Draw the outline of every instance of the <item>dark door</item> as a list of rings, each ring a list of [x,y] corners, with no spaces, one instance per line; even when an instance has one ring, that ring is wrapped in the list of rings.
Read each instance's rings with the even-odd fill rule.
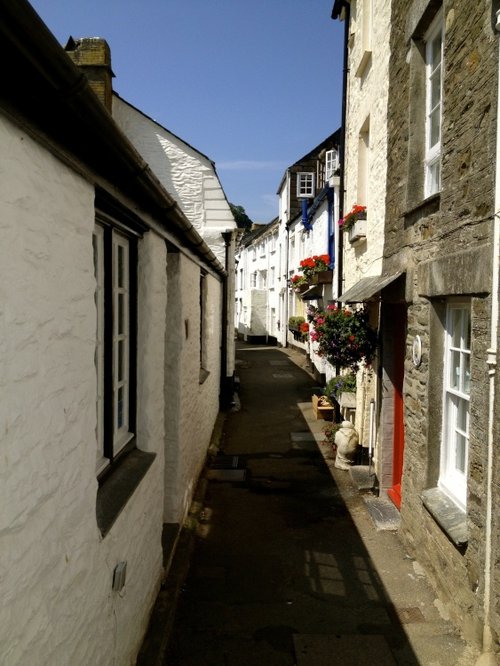
[[[401,484],[403,472],[404,438],[404,409],[403,396],[404,366],[406,346],[406,305],[393,305],[391,309],[391,322],[394,328],[392,332],[393,350],[393,372],[392,376],[394,392],[394,416],[393,449],[392,486],[387,492],[390,498],[399,510],[401,506]]]

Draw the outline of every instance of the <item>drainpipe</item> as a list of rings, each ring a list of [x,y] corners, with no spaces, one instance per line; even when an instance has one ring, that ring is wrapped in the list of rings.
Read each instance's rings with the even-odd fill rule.
[[[309,223],[308,218],[308,200],[304,198],[301,201],[302,219],[302,223],[306,231],[311,231],[313,226]]]
[[[489,380],[489,405],[487,459],[486,506],[485,558],[484,571],[483,622],[482,652],[475,666],[496,666],[497,662],[494,650],[494,642],[491,625],[491,605],[493,569],[493,473],[494,459],[495,383],[497,352],[498,322],[499,310],[499,277],[500,263],[499,259],[500,243],[500,229],[499,225],[500,213],[500,139],[500,123],[497,121],[496,150],[495,209],[493,220],[493,257],[491,299],[491,330],[490,347],[487,351],[487,360]],[[500,10],[496,10],[496,31],[500,32]],[[497,109],[500,108],[500,86],[497,78]],[[500,61],[500,40],[499,42],[499,63]]]
[[[284,279],[285,283],[284,300],[284,321],[282,324],[283,330],[282,337],[284,348],[288,347],[288,333],[289,307],[289,293],[288,288],[289,284],[288,280],[289,272],[289,241],[290,229],[287,221],[286,226],[285,260],[285,272]]]
[[[228,340],[228,293],[229,295],[228,282],[229,276],[233,274],[229,269],[229,254],[233,233],[229,230],[221,233],[224,240],[225,246],[225,274],[222,279],[222,312],[221,316],[222,320],[221,325],[222,332],[221,349],[221,359],[220,392],[219,402],[221,410],[228,409],[231,404],[233,395],[233,378],[227,376]]]
[[[340,172],[339,195],[339,219],[343,218],[344,207],[345,185],[345,146],[346,124],[347,96],[348,60],[348,45],[350,21],[350,3],[346,0],[335,0],[331,16],[334,20],[340,18],[342,11],[344,12],[344,39],[342,97],[341,126],[339,152]],[[339,233],[337,265],[338,291],[338,295],[342,294],[343,290],[343,233]]]
[[[328,252],[330,259],[330,266],[331,270],[335,270],[335,240],[334,217],[333,212],[334,196],[334,192],[333,188],[329,187],[327,192],[328,218]]]

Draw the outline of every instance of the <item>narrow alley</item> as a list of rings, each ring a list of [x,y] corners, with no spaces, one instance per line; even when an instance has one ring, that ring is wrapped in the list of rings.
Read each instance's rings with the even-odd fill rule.
[[[240,379],[241,408],[226,416],[221,451],[227,468],[210,470],[191,565],[181,593],[164,666],[303,666],[383,664],[438,666],[474,664],[474,656],[439,611],[439,606],[418,564],[406,555],[394,531],[376,531],[362,495],[354,488],[348,472],[333,469],[333,455],[322,442],[322,421],[315,421],[311,406],[311,389],[316,383],[303,366],[306,358],[293,350],[241,344],[237,351],[237,373]]]

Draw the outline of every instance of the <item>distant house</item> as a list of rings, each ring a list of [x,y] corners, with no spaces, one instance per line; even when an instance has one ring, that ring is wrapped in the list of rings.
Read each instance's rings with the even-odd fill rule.
[[[236,280],[236,318],[235,322],[236,330],[240,338],[248,342],[276,344],[280,332],[281,324],[278,319],[279,295],[277,278],[279,271],[280,256],[278,250],[278,218],[265,225],[255,225],[241,238],[237,251]]]
[[[276,342],[282,346],[293,345],[307,353],[319,375],[329,375],[334,371],[315,353],[306,336],[289,327],[290,318],[307,317],[307,304],[325,304],[333,299],[338,292],[337,276],[338,230],[338,204],[339,198],[338,157],[339,131],[328,137],[285,171],[277,192],[279,216],[267,226],[260,226],[243,236],[237,251],[237,330],[246,339]],[[300,261],[314,255],[328,255],[330,273],[324,281],[303,292],[294,289],[292,277],[302,271]]]
[[[88,68],[90,80],[76,67],[26,1],[2,3],[0,51],[5,64],[0,105],[0,216],[3,233],[0,255],[3,290],[0,309],[0,389],[3,481],[0,487],[0,582],[0,661],[5,664],[127,664],[135,661],[164,572],[162,537],[166,527],[174,542],[190,503],[219,409],[220,398],[231,378],[232,352],[227,333],[233,275],[231,265],[234,223],[228,214],[212,164],[193,150],[192,172],[206,170],[207,180],[198,196],[200,224],[195,224],[185,193],[169,192],[156,170],[126,136],[110,114],[111,90],[101,82],[110,75],[110,64]],[[224,212],[214,222],[209,204],[210,183]],[[91,58],[109,57],[103,40],[92,40]],[[189,150],[179,141],[188,161]]]

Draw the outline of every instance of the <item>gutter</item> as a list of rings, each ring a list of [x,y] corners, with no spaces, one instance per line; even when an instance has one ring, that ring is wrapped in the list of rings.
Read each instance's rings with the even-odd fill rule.
[[[73,63],[47,27],[26,0],[0,0],[0,52],[9,63],[10,73],[14,78],[19,71],[31,75],[31,80],[24,80],[22,87],[17,79],[16,102],[32,122],[61,145],[65,146],[86,164],[113,184],[117,184],[133,199],[147,208],[152,206],[164,226],[172,231],[181,244],[187,246],[222,276],[226,275],[226,270],[175,201],[162,185],[145,161],[117,126],[112,117],[90,88],[87,78]],[[33,91],[36,96],[37,85],[44,92],[42,105],[33,103]],[[61,111],[65,122],[61,123]]]

